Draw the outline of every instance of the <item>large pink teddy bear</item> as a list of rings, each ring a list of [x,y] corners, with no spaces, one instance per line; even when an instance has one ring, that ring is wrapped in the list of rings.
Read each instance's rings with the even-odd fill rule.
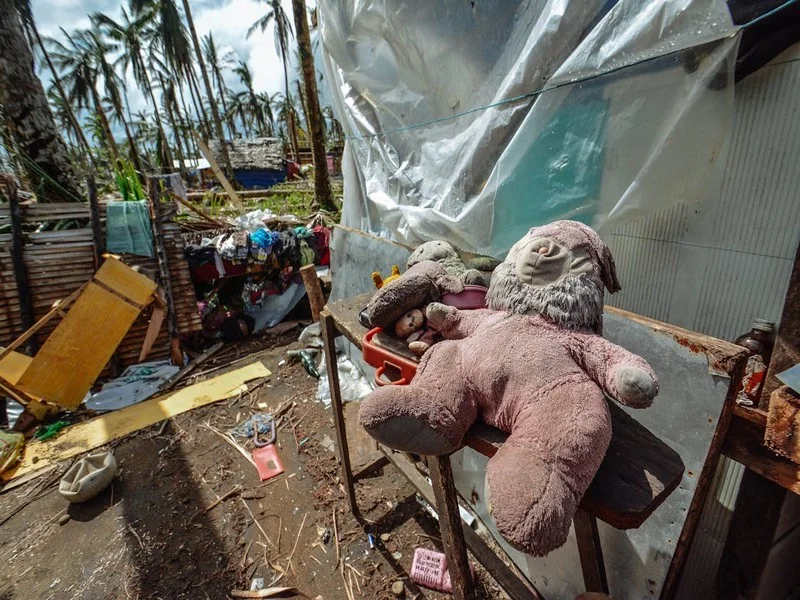
[[[573,221],[560,221],[533,229],[511,249],[505,261],[493,273],[488,296],[488,310],[461,311],[435,302],[426,309],[429,323],[445,337],[425,354],[410,385],[379,387],[363,401],[358,418],[373,437],[392,448],[425,455],[444,455],[459,448],[467,431],[478,418],[511,435],[488,464],[486,489],[490,510],[500,533],[516,548],[539,557],[564,544],[577,506],[604,458],[611,436],[611,418],[604,394],[627,406],[648,407],[659,389],[656,377],[645,360],[602,338],[603,288],[613,293],[620,289],[609,249],[591,228]]]

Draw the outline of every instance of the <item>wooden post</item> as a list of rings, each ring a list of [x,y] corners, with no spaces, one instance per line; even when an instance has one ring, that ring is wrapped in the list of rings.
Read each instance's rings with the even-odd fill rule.
[[[748,469],[742,479],[717,575],[717,587],[721,598],[751,599],[757,596],[760,583],[773,542],[781,512],[787,493],[785,488]],[[775,375],[800,361],[800,245],[797,251],[771,360],[758,408],[768,411],[770,394],[781,385]]]
[[[170,341],[172,363],[178,366],[183,366],[183,358],[177,322],[177,317],[171,284],[171,278],[166,250],[164,244],[164,238],[161,207],[161,193],[159,188],[158,179],[150,181],[150,211],[154,245],[158,263],[161,282],[167,308],[167,322]]]
[[[12,263],[20,306],[21,334],[30,329],[35,324],[35,317],[30,287],[24,257],[24,234],[22,228],[22,218],[17,187],[12,182],[9,187],[9,214],[12,233]],[[33,355],[37,349],[36,338],[32,336],[27,340],[25,348],[28,354]]]
[[[323,339],[325,356],[332,404],[332,409],[337,440],[337,445],[348,504],[350,509],[354,516],[359,516],[359,511],[355,496],[353,475],[350,461],[348,444],[346,434],[338,372],[338,365],[336,356],[335,339],[337,335],[337,331],[333,316],[326,309],[321,312],[321,331]]]
[[[87,179],[87,184],[93,243],[95,267],[96,272],[102,264],[105,251],[105,244],[100,217],[100,213],[94,176],[90,175]]]
[[[573,518],[577,543],[586,592],[599,592],[608,593],[608,586],[600,542],[596,518],[585,511],[579,508]]]
[[[717,592],[720,599],[750,600],[757,597],[760,583],[772,545],[786,494],[785,489],[748,469],[744,472],[721,558],[717,576]]]
[[[764,410],[768,410],[770,397],[773,391],[782,385],[776,375],[800,362],[800,245],[798,245],[791,276],[777,333],[775,345],[768,370],[766,374],[759,407]]]
[[[325,305],[325,300],[319,279],[316,272],[316,268],[314,264],[310,264],[299,268],[309,300],[312,313],[313,322],[319,321],[320,313]]]
[[[475,594],[474,585],[468,563],[466,545],[464,540],[451,464],[449,455],[430,457],[428,461],[433,489],[436,501],[435,509],[438,515],[442,542],[451,578],[453,596],[457,600],[475,600]]]
[[[196,131],[192,131],[192,134],[200,151],[209,163],[209,165],[228,194],[229,199],[234,206],[239,210],[240,214],[245,214],[245,208],[237,193],[215,160],[209,149]],[[220,140],[220,143],[224,144],[225,140]]]

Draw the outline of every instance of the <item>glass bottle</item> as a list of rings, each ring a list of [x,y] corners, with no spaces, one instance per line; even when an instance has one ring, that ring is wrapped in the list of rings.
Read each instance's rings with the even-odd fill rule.
[[[758,404],[764,382],[765,374],[771,358],[775,340],[775,323],[762,319],[754,319],[751,325],[751,331],[737,338],[734,343],[747,349],[749,354],[741,389],[737,397],[737,403],[748,406],[752,406]]]

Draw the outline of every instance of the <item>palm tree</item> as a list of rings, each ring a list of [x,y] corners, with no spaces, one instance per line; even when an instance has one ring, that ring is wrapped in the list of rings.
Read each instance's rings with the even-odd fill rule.
[[[231,137],[236,137],[236,132],[235,125],[233,120],[229,118],[229,110],[227,105],[224,80],[222,73],[223,68],[232,66],[235,54],[232,50],[222,55],[219,54],[214,40],[210,32],[203,40],[203,46],[205,54],[205,58],[208,64],[222,104],[223,110],[228,126]]]
[[[113,44],[108,44],[101,40],[101,30],[88,30],[87,35],[94,50],[98,72],[103,76],[104,87],[112,108],[112,114],[123,127],[125,131],[133,164],[140,177],[144,181],[144,174],[140,158],[139,152],[127,122],[123,108],[122,95],[120,89],[125,87],[124,81],[120,78],[107,58],[108,53],[117,50],[117,46]]]
[[[53,202],[81,199],[77,181],[64,141],[53,118],[42,83],[33,71],[33,54],[26,38],[22,18],[13,1],[2,1],[0,5],[0,102],[4,110],[6,126],[17,147],[19,158],[24,161],[25,168],[41,200]]]
[[[305,102],[307,122],[312,148],[312,152],[315,168],[315,203],[327,211],[335,212],[337,208],[334,202],[327,167],[322,113],[320,109],[316,81],[316,77],[306,12],[305,0],[293,0],[293,10],[302,69],[305,86]]]
[[[281,5],[280,0],[263,0],[269,7],[266,14],[255,22],[248,30],[247,35],[248,39],[256,31],[264,32],[273,20],[276,26],[274,31],[276,50],[281,57],[284,74],[284,91],[285,97],[289,98],[288,65],[288,52],[289,38],[292,34],[292,29],[288,18]],[[292,111],[285,111],[288,118],[287,127],[289,131],[295,161],[298,157],[298,144]]]
[[[101,101],[96,85],[100,72],[100,68],[97,62],[98,54],[94,41],[88,30],[78,30],[71,36],[61,27],[62,32],[66,38],[68,45],[49,37],[48,42],[53,48],[51,55],[57,67],[66,73],[62,76],[69,89],[69,100],[76,102],[78,109],[88,107],[90,101],[105,134],[105,141],[114,160],[118,160],[121,156],[106,115],[103,109]]]
[[[247,91],[235,93],[232,92],[228,99],[229,109],[229,118],[236,120],[237,116],[243,128],[245,138],[251,137],[251,132],[248,120],[247,108],[249,95]]]
[[[216,135],[220,141],[220,145],[225,169],[229,177],[232,177],[233,171],[228,153],[227,146],[224,142],[224,135],[222,123],[206,68],[200,43],[195,28],[190,5],[188,0],[183,0],[183,6],[197,61],[203,81],[210,107]]]
[[[258,125],[259,135],[263,137],[267,136],[266,124],[261,104],[257,95],[254,90],[252,74],[247,64],[243,61],[239,61],[233,71],[239,78],[242,84],[245,88],[247,112],[252,116]]]
[[[52,75],[53,82],[63,102],[63,110],[72,130],[78,138],[78,142],[86,154],[90,162],[94,165],[90,147],[66,94],[57,71],[52,62],[46,47],[36,25],[31,6],[29,0],[14,0],[29,37],[35,41]]]
[[[122,21],[118,23],[102,13],[96,13],[91,16],[91,20],[103,33],[110,40],[118,44],[122,52],[119,61],[125,73],[130,65],[135,80],[139,86],[147,95],[153,108],[157,127],[161,133],[162,137],[166,137],[159,114],[159,108],[155,98],[145,59],[145,44],[153,40],[155,33],[153,26],[155,12],[151,7],[134,14],[131,7],[131,14],[122,7]],[[171,156],[167,153],[159,162],[172,168]]]
[[[275,93],[270,96],[268,93],[264,92],[257,95],[259,101],[261,106],[261,111],[265,118],[268,132],[270,136],[274,136],[275,132],[275,112],[273,108],[276,104],[280,93]]]
[[[182,177],[186,178],[185,165],[185,157],[181,141],[181,128],[179,128],[175,115],[175,111],[178,107],[175,92],[175,84],[174,80],[167,81],[162,73],[158,73],[158,77],[161,85],[161,99],[174,136],[177,150],[179,165],[179,171]]]
[[[19,13],[12,1],[0,1],[0,103],[3,107],[6,125],[18,149],[22,161],[41,201],[79,200],[80,196],[77,180],[67,149],[52,115],[42,83],[34,73],[32,52],[25,36],[23,23]]]

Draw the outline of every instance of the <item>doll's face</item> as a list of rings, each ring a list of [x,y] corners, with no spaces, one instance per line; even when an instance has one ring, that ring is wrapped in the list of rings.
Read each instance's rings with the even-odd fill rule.
[[[424,321],[424,315],[420,309],[414,309],[409,311],[396,322],[394,327],[395,335],[400,338],[406,338],[423,327]]]

